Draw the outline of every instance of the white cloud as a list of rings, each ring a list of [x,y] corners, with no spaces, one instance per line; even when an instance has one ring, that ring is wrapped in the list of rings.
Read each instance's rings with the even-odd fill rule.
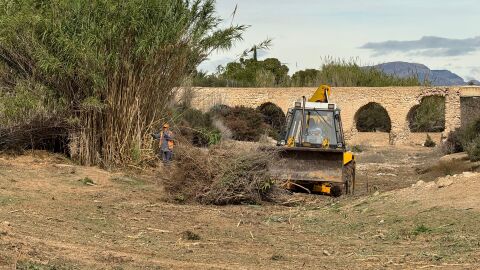
[[[453,39],[430,36],[425,36],[418,40],[404,41],[399,41],[393,40],[382,42],[371,42],[363,45],[359,48],[372,50],[377,55],[383,55],[395,52],[402,52],[411,54],[431,57],[442,56],[458,56],[467,55],[480,49],[480,36],[463,39]]]

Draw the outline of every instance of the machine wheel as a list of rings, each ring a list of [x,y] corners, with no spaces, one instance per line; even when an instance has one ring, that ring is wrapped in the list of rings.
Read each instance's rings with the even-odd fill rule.
[[[342,187],[340,186],[334,186],[336,185],[332,186],[330,195],[334,197],[338,197],[341,196],[342,192]]]
[[[343,170],[344,190],[346,195],[351,195],[354,193],[355,181],[355,161],[351,161],[351,162],[344,166]]]

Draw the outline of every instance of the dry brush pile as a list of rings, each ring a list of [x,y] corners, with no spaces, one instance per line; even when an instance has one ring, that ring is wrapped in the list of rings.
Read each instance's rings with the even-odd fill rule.
[[[20,123],[4,127],[0,127],[0,151],[9,151],[20,152],[23,150],[30,148],[53,151],[56,152],[63,152],[68,146],[69,132],[75,130],[75,125],[61,118],[55,117],[41,118],[43,117],[36,117],[25,123]]]
[[[263,150],[238,146],[232,143],[215,145],[209,149],[193,147],[187,144],[178,145],[175,152],[176,159],[171,172],[164,180],[165,188],[171,199],[180,202],[194,202],[219,205],[248,203],[257,204],[263,201],[272,199],[272,193],[275,189],[274,184],[268,173],[269,164],[276,161],[277,155],[274,150]]]
[[[270,138],[278,139],[283,135],[285,126],[285,115],[280,107],[270,102],[268,102],[261,105],[255,109],[243,106],[236,106],[232,107],[225,105],[217,105],[212,108],[209,113],[213,117],[222,122],[231,132],[233,139],[241,141],[259,141],[263,134],[272,137]]]

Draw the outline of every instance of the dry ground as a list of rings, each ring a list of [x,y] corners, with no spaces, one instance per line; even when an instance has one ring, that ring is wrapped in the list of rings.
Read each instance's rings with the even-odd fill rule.
[[[0,156],[0,268],[17,269],[438,269],[480,269],[480,174],[474,174],[448,178],[453,184],[439,189],[434,183],[409,187],[423,177],[430,181],[431,175],[420,176],[416,172],[434,163],[440,155],[434,150],[423,148],[384,148],[370,148],[359,155],[357,196],[335,199],[316,195],[294,194],[291,201],[299,201],[293,206],[267,205],[246,205],[225,207],[171,204],[164,201],[159,172],[151,172],[141,177],[131,173],[111,173],[100,169],[77,166],[60,157],[38,153],[17,157]]]

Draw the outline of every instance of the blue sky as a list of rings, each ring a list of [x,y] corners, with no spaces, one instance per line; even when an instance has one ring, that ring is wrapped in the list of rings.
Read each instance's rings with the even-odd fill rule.
[[[347,58],[358,58],[361,64],[367,65],[393,61],[402,61],[422,63],[433,69],[448,69],[467,79],[475,78],[480,80],[480,0],[474,0],[305,0],[217,0],[217,11],[228,26],[232,20],[231,14],[237,5],[237,11],[232,23],[250,25],[244,36],[244,40],[229,51],[215,52],[200,68],[209,71],[214,71],[216,66],[233,60],[245,49],[269,37],[273,39],[273,47],[262,57],[276,57],[289,66],[291,72],[307,68],[320,68],[324,57]]]

